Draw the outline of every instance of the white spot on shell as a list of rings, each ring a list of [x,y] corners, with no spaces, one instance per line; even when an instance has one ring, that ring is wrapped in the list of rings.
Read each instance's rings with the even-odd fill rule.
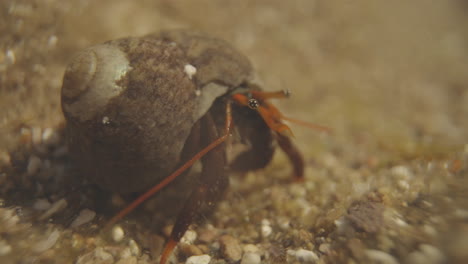
[[[193,79],[191,78],[196,74],[197,70],[194,66],[190,64],[186,64],[184,67],[184,71],[187,75],[189,79]]]

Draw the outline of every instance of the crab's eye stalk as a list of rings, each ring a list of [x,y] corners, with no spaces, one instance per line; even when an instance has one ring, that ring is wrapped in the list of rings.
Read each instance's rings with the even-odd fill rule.
[[[256,99],[250,98],[252,99],[249,99],[247,104],[249,108],[253,109],[254,110],[258,109],[258,108],[260,105],[259,101]]]
[[[282,92],[285,98],[289,98],[291,95],[291,91],[288,89],[284,89],[286,90],[282,90]]]

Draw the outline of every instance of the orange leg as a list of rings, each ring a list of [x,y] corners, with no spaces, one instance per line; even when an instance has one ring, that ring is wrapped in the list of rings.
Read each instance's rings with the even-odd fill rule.
[[[204,156],[222,143],[228,139],[232,123],[231,108],[229,102],[226,107],[226,115],[225,134],[211,142],[206,147],[201,150],[190,159],[181,166],[174,172],[159,183],[144,193],[136,199],[129,205],[114,216],[106,225],[104,229],[108,229],[118,221],[124,217],[145,201],[151,197],[160,190],[165,187],[179,176],[190,168],[193,164]]]
[[[302,155],[297,148],[292,142],[290,138],[280,133],[276,133],[277,139],[278,144],[288,157],[291,162],[293,166],[293,171],[295,179],[299,181],[303,181],[304,179],[304,161]]]
[[[160,264],[165,264],[173,250],[187,230],[190,224],[198,220],[203,212],[212,208],[221,197],[228,185],[229,181],[227,177],[225,169],[226,165],[226,156],[224,144],[220,144],[202,157],[202,163],[203,167],[201,177],[197,187],[192,193],[178,216],[168,242],[164,249],[160,260]],[[230,107],[227,111],[225,134],[220,137],[215,123],[212,117],[209,113],[204,116],[201,121],[202,131],[202,144],[211,144],[221,138],[227,138],[229,134],[231,120]]]

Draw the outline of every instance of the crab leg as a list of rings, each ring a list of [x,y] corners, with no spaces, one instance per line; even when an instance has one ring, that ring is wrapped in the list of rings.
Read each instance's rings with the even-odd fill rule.
[[[226,107],[226,122],[225,129],[226,133],[220,137],[210,142],[206,147],[201,150],[190,159],[186,162],[170,175],[158,184],[154,186],[140,196],[129,205],[118,213],[106,224],[105,229],[107,229],[113,225],[118,221],[128,214],[145,201],[151,197],[156,193],[165,187],[192,166],[193,164],[226,140],[229,136],[229,132],[231,128],[232,122],[231,111],[231,107],[229,102]]]
[[[288,157],[291,162],[293,166],[294,175],[295,179],[299,181],[303,181],[304,179],[304,162],[303,158],[297,147],[292,143],[291,138],[280,133],[276,133],[277,139],[278,144]]]
[[[198,220],[204,210],[202,209],[210,209],[215,204],[228,186],[229,182],[225,170],[226,165],[225,146],[220,144],[202,157],[202,162],[203,168],[199,184],[192,193],[178,216],[168,242],[164,249],[160,260],[160,264],[165,264],[173,250],[187,230],[190,224]],[[210,114],[205,115],[202,119],[202,131],[204,132],[201,139],[203,144],[212,144],[217,140],[228,137],[230,132],[231,122],[230,104],[228,102],[225,131],[223,135],[219,137],[215,122]]]

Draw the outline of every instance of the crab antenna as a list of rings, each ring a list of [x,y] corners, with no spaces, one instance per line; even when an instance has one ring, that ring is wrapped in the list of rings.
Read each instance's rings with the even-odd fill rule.
[[[109,228],[121,219],[132,211],[138,206],[151,197],[160,190],[165,187],[174,180],[181,174],[193,165],[197,161],[205,155],[210,151],[225,141],[226,141],[229,135],[232,125],[231,106],[229,101],[226,106],[226,118],[225,129],[226,133],[211,143],[196,154],[189,160],[162,181],[150,189],[140,196],[129,205],[118,213],[106,224],[105,229]]]
[[[276,91],[272,92],[258,91],[251,91],[252,97],[261,100],[265,100],[273,98],[280,98],[278,99],[289,98],[291,95],[291,91],[287,89],[285,90]]]

